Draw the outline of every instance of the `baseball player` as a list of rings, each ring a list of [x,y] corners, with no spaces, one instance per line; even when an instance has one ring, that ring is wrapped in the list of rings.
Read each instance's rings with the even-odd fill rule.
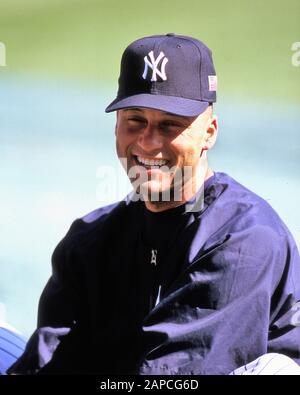
[[[211,169],[207,155],[217,139],[218,123],[212,104],[216,102],[217,78],[210,49],[198,39],[172,34],[140,38],[127,47],[122,57],[117,98],[107,107],[106,112],[116,112],[115,130],[117,153],[133,185],[133,192],[122,201],[97,209],[84,217],[76,220],[53,254],[53,273],[40,298],[37,331],[28,345],[24,355],[11,367],[10,372],[47,374],[56,373],[146,374],[172,375],[177,374],[228,374],[266,354],[281,354],[294,359],[293,366],[300,363],[300,327],[295,315],[300,297],[300,262],[297,247],[287,228],[268,203],[226,174]],[[59,342],[49,342],[49,334],[58,334]],[[41,355],[46,349],[47,359]]]

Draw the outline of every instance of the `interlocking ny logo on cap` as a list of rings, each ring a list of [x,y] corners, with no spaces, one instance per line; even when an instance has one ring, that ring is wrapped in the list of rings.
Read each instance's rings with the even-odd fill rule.
[[[151,82],[156,81],[157,81],[157,76],[158,76],[164,81],[168,80],[165,72],[165,68],[168,61],[168,59],[161,50],[159,55],[155,60],[153,51],[150,51],[147,56],[144,57],[145,66],[144,69],[143,76],[142,74],[143,79],[146,79],[148,74],[148,70],[149,66],[152,70],[152,73]],[[162,59],[162,61],[160,67],[160,71],[158,68],[159,64]],[[149,62],[148,55],[150,59],[150,61]]]

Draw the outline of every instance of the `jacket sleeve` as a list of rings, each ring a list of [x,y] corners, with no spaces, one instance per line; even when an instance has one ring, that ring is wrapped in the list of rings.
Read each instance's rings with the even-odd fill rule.
[[[279,234],[268,227],[256,226],[242,231],[231,233],[229,238],[224,238],[224,242],[214,246],[190,265],[181,279],[151,313],[144,323],[144,333],[150,347],[140,370],[142,374],[164,374],[163,365],[173,374],[188,374],[192,369],[195,374],[226,374],[268,352],[280,353],[290,357],[299,363],[300,343],[299,313],[295,310],[297,306],[296,302],[300,299],[300,266],[299,255],[293,240],[286,234]]]
[[[83,280],[84,275],[78,261],[78,257],[75,251],[77,238],[76,235],[79,223],[79,219],[72,224],[69,231],[63,240],[56,247],[52,256],[52,274],[43,291],[40,298],[38,310],[38,318],[37,327],[69,327],[77,320],[80,301],[82,300]]]
[[[286,262],[282,276],[272,297],[271,314],[269,332],[268,352],[272,352],[281,353],[294,359],[300,366],[300,263],[299,254],[296,246],[293,242],[291,246],[287,249]]]

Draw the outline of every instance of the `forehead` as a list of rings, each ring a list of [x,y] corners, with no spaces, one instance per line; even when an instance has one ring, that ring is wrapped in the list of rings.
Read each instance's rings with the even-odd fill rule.
[[[133,108],[128,108],[123,110],[124,112],[133,111],[137,111],[143,113],[163,114],[176,116],[177,115],[169,112],[167,112],[160,110],[155,109],[140,107],[131,107]]]
[[[120,110],[118,111],[121,113],[125,114],[132,113],[136,113],[149,117],[157,117],[155,118],[164,117],[171,117],[184,120],[185,121],[192,121],[198,117],[191,117],[183,116],[172,113],[159,110],[155,109],[140,107],[134,107],[132,108],[128,108]]]

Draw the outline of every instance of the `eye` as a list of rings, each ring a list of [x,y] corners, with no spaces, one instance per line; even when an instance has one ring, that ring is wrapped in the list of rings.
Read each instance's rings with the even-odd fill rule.
[[[126,122],[127,128],[128,130],[133,132],[142,130],[145,126],[146,125],[146,121],[142,118],[138,116],[133,115],[126,117]]]
[[[184,129],[184,126],[181,124],[175,121],[165,121],[161,123],[161,127],[163,130],[170,131],[176,131]]]
[[[134,116],[130,117],[126,120],[131,123],[140,124],[145,123],[145,120],[141,118]]]

